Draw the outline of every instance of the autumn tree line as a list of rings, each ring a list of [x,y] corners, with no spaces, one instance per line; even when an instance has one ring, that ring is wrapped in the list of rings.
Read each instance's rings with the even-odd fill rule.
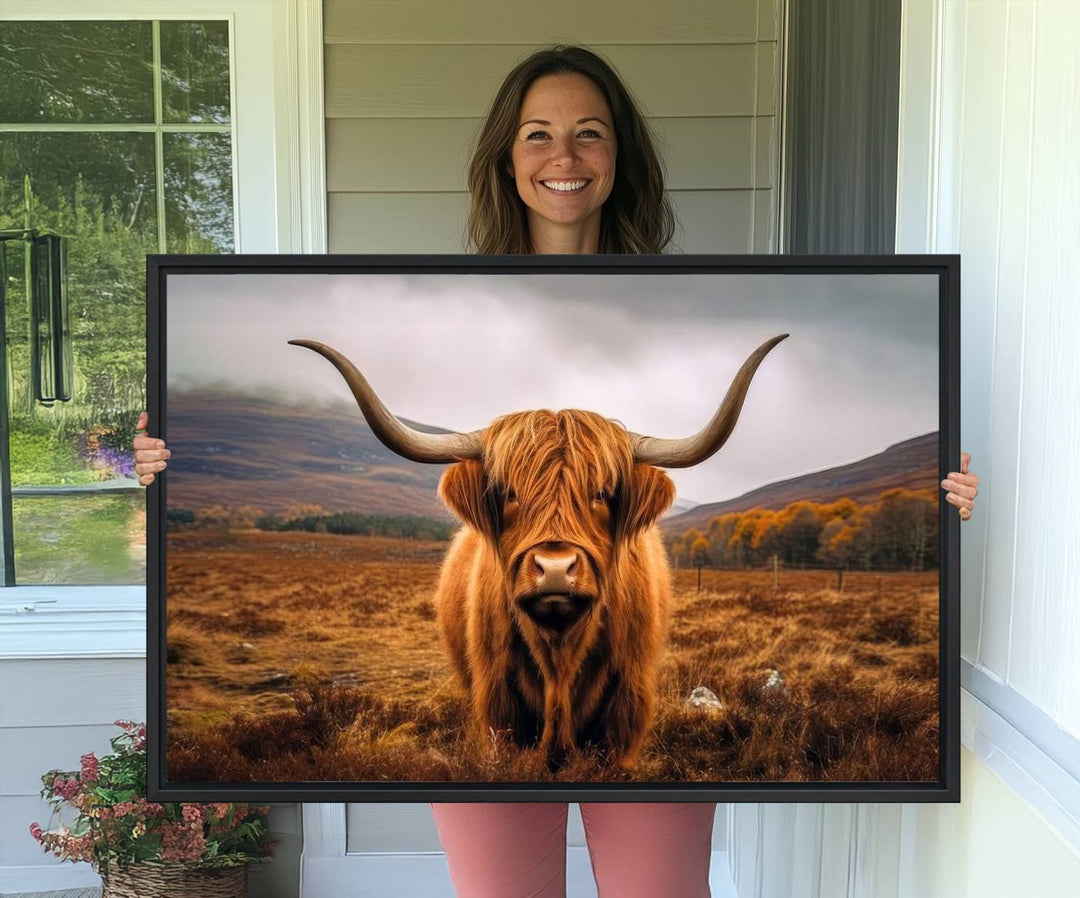
[[[860,504],[847,497],[826,504],[799,500],[778,511],[758,508],[714,516],[703,531],[693,527],[668,541],[668,549],[674,564],[681,567],[745,568],[771,564],[774,554],[779,562],[789,567],[864,570],[920,570],[937,568],[939,561],[938,498],[936,492],[895,488],[882,492],[876,502]]]

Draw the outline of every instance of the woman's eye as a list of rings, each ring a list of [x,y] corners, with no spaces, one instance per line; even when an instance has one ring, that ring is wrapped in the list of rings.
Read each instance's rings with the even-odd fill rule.
[[[531,140],[535,138],[545,139],[551,136],[545,131],[531,131],[526,136],[526,140]],[[585,129],[577,135],[580,137],[593,138],[599,138],[603,136],[594,129]]]

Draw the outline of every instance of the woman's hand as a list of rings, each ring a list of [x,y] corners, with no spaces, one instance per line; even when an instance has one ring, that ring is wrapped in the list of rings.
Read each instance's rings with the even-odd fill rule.
[[[969,472],[970,453],[961,453],[961,472],[950,472],[945,479],[941,481],[941,487],[947,491],[946,500],[957,506],[962,520],[968,520],[971,516],[974,505],[974,500],[978,493],[978,488],[979,479],[977,475]]]
[[[133,441],[133,447],[135,451],[135,470],[140,484],[146,486],[154,481],[156,472],[164,469],[167,465],[166,460],[171,454],[163,440],[152,438],[144,434],[137,434]],[[144,431],[148,424],[148,413],[144,411],[139,414],[136,431]]]

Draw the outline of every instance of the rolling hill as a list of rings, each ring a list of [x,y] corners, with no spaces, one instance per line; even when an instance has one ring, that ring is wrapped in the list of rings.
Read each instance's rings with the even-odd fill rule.
[[[167,443],[172,453],[167,476],[168,507],[197,510],[212,505],[254,505],[271,514],[298,502],[319,504],[329,512],[348,511],[370,514],[406,514],[447,519],[451,516],[438,501],[435,489],[444,466],[413,463],[391,452],[372,434],[356,405],[336,400],[321,406],[285,404],[282,400],[208,390],[169,391]],[[409,421],[412,427],[430,432],[446,432]]]

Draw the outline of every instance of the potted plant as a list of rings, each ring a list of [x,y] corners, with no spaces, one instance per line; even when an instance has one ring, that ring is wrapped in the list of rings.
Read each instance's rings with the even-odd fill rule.
[[[208,898],[244,898],[248,864],[270,860],[274,846],[268,839],[267,808],[234,803],[156,803],[146,799],[147,761],[145,725],[119,719],[116,723],[123,733],[110,740],[114,752],[99,758],[92,753],[82,756],[79,772],[52,770],[42,776],[42,797],[54,808],[50,828],[58,814],[75,812],[75,821],[46,831],[36,822],[30,825],[31,834],[44,848],[63,860],[88,861],[102,877],[103,898],[129,898],[197,896]]]

